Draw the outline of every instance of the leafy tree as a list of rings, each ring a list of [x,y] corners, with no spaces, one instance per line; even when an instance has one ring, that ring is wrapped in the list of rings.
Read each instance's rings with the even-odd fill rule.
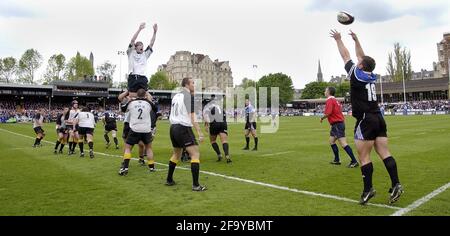
[[[60,54],[54,54],[49,58],[47,67],[46,71],[44,75],[44,80],[47,84],[48,83],[54,80],[59,80],[63,79],[61,74],[65,68],[66,64],[65,63],[66,59],[64,55]]]
[[[42,62],[42,56],[37,50],[33,49],[27,49],[19,61],[19,70],[18,68],[19,81],[25,83],[34,83],[35,75],[35,71],[41,66]]]
[[[86,76],[90,76],[94,75],[94,69],[91,64],[91,63],[87,57],[81,56],[79,52],[77,52],[76,56],[70,59],[66,67],[66,70],[65,75],[69,81],[76,81],[83,80],[85,75]]]
[[[257,85],[257,82],[247,78],[245,78],[241,81],[243,82],[239,85],[238,86],[243,88],[244,89],[248,88],[249,87],[255,87],[256,89]]]
[[[161,71],[157,72],[151,76],[149,84],[149,88],[153,89],[166,90],[171,90],[177,87],[178,84],[175,82],[170,81],[167,75],[164,71]]]
[[[17,62],[15,58],[11,57],[5,57],[7,58],[0,59],[0,79],[5,80],[7,84],[8,83],[11,82],[13,78],[13,76],[18,68]]]
[[[406,47],[402,49],[401,45],[398,42],[394,44],[394,51],[388,54],[388,62],[386,68],[389,75],[394,82],[401,81],[402,81],[403,77],[403,75],[405,76],[405,80],[410,80],[412,77],[411,55],[410,51],[406,49]]]
[[[257,83],[258,88],[262,87],[266,87],[268,88],[267,95],[268,103],[266,103],[270,106],[271,97],[271,93],[270,88],[274,87],[278,87],[279,89],[279,100],[280,104],[285,104],[293,100],[294,90],[292,80],[288,75],[281,73],[277,73],[275,74],[271,74],[263,76]]]
[[[113,64],[108,61],[105,61],[104,63],[97,67],[97,73],[105,78],[107,82],[111,84],[109,85],[112,85],[112,81],[113,75],[115,71],[116,67],[117,66]]]
[[[304,89],[302,92],[302,99],[310,99],[323,98],[324,96],[324,94],[325,88],[329,86],[329,83],[327,82],[312,82],[307,84],[306,84]]]

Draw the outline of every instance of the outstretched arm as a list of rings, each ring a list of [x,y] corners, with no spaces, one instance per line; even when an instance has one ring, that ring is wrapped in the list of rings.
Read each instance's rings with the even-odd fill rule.
[[[118,99],[121,103],[129,94],[129,93],[127,90],[125,91],[118,96]]]
[[[154,24],[153,27],[154,32],[151,40],[149,46],[152,50],[153,48],[153,47],[156,37],[156,35],[158,28],[157,24]]]
[[[358,61],[362,61],[362,59],[365,55],[360,43],[360,42],[356,34],[350,30],[349,36],[350,34],[352,38],[355,42],[355,49],[356,55],[358,59]]]
[[[143,30],[145,27],[145,23],[141,23],[138,30],[137,31],[133,36],[130,42],[131,45],[134,45],[137,38],[141,30]]]
[[[344,62],[345,63],[351,60],[350,54],[348,50],[343,43],[341,39],[341,35],[338,31],[334,30],[331,30],[330,35],[330,36],[334,38],[337,44],[339,52]]]

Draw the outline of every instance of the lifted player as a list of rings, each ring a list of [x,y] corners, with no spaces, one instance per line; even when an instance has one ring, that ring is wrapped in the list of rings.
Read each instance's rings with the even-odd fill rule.
[[[153,47],[156,37],[157,30],[158,28],[157,24],[153,24],[153,30],[154,32],[150,43],[144,51],[144,45],[141,41],[135,42],[139,34],[145,27],[145,23],[141,23],[137,32],[133,36],[128,47],[127,51],[129,68],[128,85],[129,96],[136,99],[136,93],[138,89],[144,89],[146,92],[148,88],[148,80],[145,75],[145,71],[148,59],[153,52]]]

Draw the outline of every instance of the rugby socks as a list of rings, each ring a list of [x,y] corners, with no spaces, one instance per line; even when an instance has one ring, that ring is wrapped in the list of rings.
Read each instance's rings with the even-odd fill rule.
[[[61,143],[59,140],[57,140],[55,146],[54,150],[55,148],[55,152],[56,151]]]
[[[34,144],[34,145],[38,145],[39,143],[39,138],[36,138]]]
[[[173,182],[173,174],[175,170],[177,163],[177,162],[178,161],[170,159],[172,160],[169,161],[169,167],[167,179],[167,182]]]
[[[352,164],[353,163],[356,163],[357,161],[354,155],[350,146],[348,144],[345,148],[344,146],[344,149],[351,159]]]
[[[124,158],[123,164],[123,168],[127,168],[129,167],[129,163],[131,158],[131,153],[124,153],[123,159]]]
[[[92,151],[93,151],[93,142],[91,141],[92,142],[88,142],[89,150]]]
[[[66,144],[62,143],[61,144],[59,151],[62,151],[65,145]]]
[[[219,147],[217,143],[212,143],[212,146],[217,155],[221,155],[221,153]]]
[[[110,142],[109,136],[106,134],[104,134],[105,141],[108,143]]]
[[[250,138],[249,137],[245,137],[246,141],[246,148],[250,147],[249,146]]]
[[[397,171],[397,167],[395,159],[391,156],[389,156],[389,157],[383,160],[383,161],[388,172],[390,176],[392,184],[392,188],[393,187],[398,183],[399,183],[398,173]]]
[[[151,169],[155,168],[154,160],[148,160],[148,167]]]
[[[258,147],[258,137],[255,137],[254,140],[255,143],[255,147],[253,148],[257,149]]]
[[[80,153],[84,153],[84,143],[83,142],[79,142],[78,145],[79,145]]]
[[[72,151],[73,146],[73,142],[69,142],[69,151]]]
[[[229,154],[229,147],[228,143],[224,143],[222,144],[225,156],[228,156]]]
[[[114,137],[113,139],[116,146],[118,145],[118,141],[117,137]],[[108,140],[108,142],[109,142],[109,141]]]
[[[370,163],[363,165],[361,168],[362,175],[363,179],[364,187],[364,192],[369,192],[372,187],[372,182],[373,166],[371,162]]]
[[[332,144],[331,147],[332,150],[334,154],[334,160],[335,162],[339,162],[339,152],[338,148],[336,144]]]
[[[193,186],[199,186],[199,176],[200,164],[199,160],[192,160],[191,163],[191,170],[193,181]]]

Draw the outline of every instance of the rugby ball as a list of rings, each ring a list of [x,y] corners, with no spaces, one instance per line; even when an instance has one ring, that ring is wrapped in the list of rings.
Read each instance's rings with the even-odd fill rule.
[[[349,25],[349,24],[353,23],[354,19],[354,17],[350,14],[346,12],[342,11],[337,14],[337,18],[338,22],[345,25]]]

